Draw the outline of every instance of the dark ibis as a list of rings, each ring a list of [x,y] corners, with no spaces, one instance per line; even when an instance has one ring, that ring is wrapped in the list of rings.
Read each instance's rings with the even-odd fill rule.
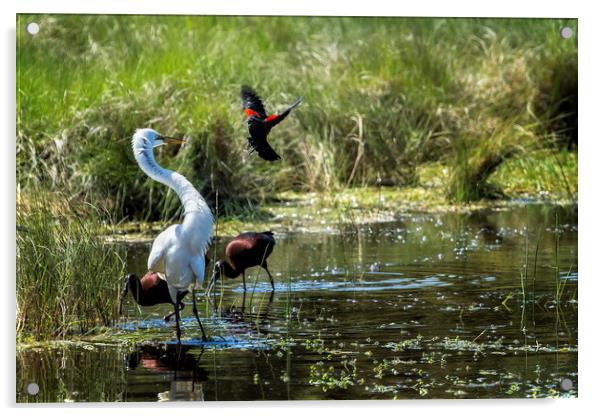
[[[291,111],[301,103],[302,98],[300,98],[291,106],[285,110],[279,113],[272,114],[268,116],[259,95],[250,86],[241,86],[241,95],[243,110],[247,117],[247,125],[249,133],[248,140],[248,145],[251,152],[256,151],[261,158],[268,161],[274,161],[282,159],[267,142],[267,137],[272,128],[278,124],[288,116]]]
[[[225,251],[226,257],[216,262],[214,266],[213,276],[210,284],[209,291],[222,274],[229,278],[235,278],[242,274],[244,292],[246,288],[245,272],[247,268],[259,266],[266,270],[271,282],[272,292],[274,289],[274,280],[268,268],[267,259],[270,255],[276,242],[271,231],[261,232],[262,233],[252,232],[241,233],[227,244]]]
[[[164,303],[167,303],[175,306],[171,298],[168,286],[166,281],[160,277],[159,273],[150,271],[140,279],[136,274],[131,273],[126,276],[124,282],[124,286],[120,301],[119,310],[119,314],[122,314],[127,293],[131,291],[133,299],[141,306],[153,306]],[[182,300],[189,291],[178,292],[177,298],[179,311],[183,310],[185,305]],[[164,316],[164,319],[167,323],[175,313],[175,311]]]

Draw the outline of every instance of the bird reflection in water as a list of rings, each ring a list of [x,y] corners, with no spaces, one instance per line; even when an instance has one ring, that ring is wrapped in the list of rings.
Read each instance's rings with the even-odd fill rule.
[[[128,356],[127,363],[128,370],[131,371],[140,367],[162,375],[165,380],[170,382],[170,389],[158,393],[158,401],[204,401],[203,385],[208,380],[208,372],[199,365],[200,351],[198,347],[182,345],[168,345],[162,346],[144,345]]]

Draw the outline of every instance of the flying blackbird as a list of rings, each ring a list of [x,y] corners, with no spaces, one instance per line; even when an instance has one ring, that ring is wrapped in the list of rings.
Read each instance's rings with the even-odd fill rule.
[[[273,127],[279,123],[287,117],[291,110],[298,106],[302,102],[302,97],[297,100],[292,106],[281,112],[267,116],[261,99],[255,91],[250,87],[246,86],[241,86],[241,95],[243,110],[247,117],[247,123],[249,132],[248,141],[248,145],[251,151],[255,150],[262,159],[269,161],[275,161],[281,158],[267,142],[267,136]]]

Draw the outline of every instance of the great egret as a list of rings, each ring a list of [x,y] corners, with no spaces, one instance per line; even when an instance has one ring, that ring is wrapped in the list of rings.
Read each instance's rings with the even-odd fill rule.
[[[267,116],[261,99],[253,89],[247,86],[241,86],[241,96],[243,109],[247,117],[247,124],[249,132],[248,141],[249,147],[256,151],[261,158],[268,161],[274,161],[280,159],[280,157],[267,142],[267,136],[273,127],[278,124],[287,117],[291,110],[298,106],[301,102],[303,98],[299,98],[292,106],[281,112]]]
[[[212,278],[210,282],[208,291],[210,291],[216,281],[222,273],[229,278],[235,278],[242,274],[243,280],[244,291],[246,291],[245,271],[249,267],[260,266],[265,269],[269,276],[272,287],[272,291],[274,291],[274,280],[268,268],[267,259],[272,252],[273,248],[276,243],[272,232],[269,231],[261,233],[251,232],[242,233],[229,242],[225,250],[226,258],[215,263]]]
[[[160,273],[166,280],[174,308],[177,336],[179,344],[181,335],[179,320],[178,293],[185,291],[190,291],[192,295],[193,311],[202,333],[204,342],[207,338],[198,314],[194,289],[202,286],[205,275],[205,254],[211,240],[213,229],[213,216],[205,200],[189,181],[182,175],[159,166],[154,158],[153,148],[165,144],[182,144],[184,140],[161,136],[157,131],[146,128],[136,130],[132,140],[133,153],[140,168],[151,178],[171,188],[178,196],[184,208],[184,218],[182,224],[174,224],[165,229],[154,241],[148,259],[147,266],[150,271]]]

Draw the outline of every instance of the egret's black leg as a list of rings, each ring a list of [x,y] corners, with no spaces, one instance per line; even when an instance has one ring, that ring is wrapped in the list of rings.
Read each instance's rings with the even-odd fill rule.
[[[246,288],[246,282],[245,271],[243,271],[242,275],[243,283],[243,287],[245,293],[247,289]]]
[[[174,304],[174,312],[176,320],[176,331],[178,343],[178,345],[181,345],[181,336],[180,323],[180,319],[179,308],[177,304]]]
[[[207,342],[209,338],[207,338],[203,327],[199,317],[198,314],[196,303],[195,293],[193,289],[192,294],[193,308],[193,312],[202,332],[202,338],[203,342]]]

